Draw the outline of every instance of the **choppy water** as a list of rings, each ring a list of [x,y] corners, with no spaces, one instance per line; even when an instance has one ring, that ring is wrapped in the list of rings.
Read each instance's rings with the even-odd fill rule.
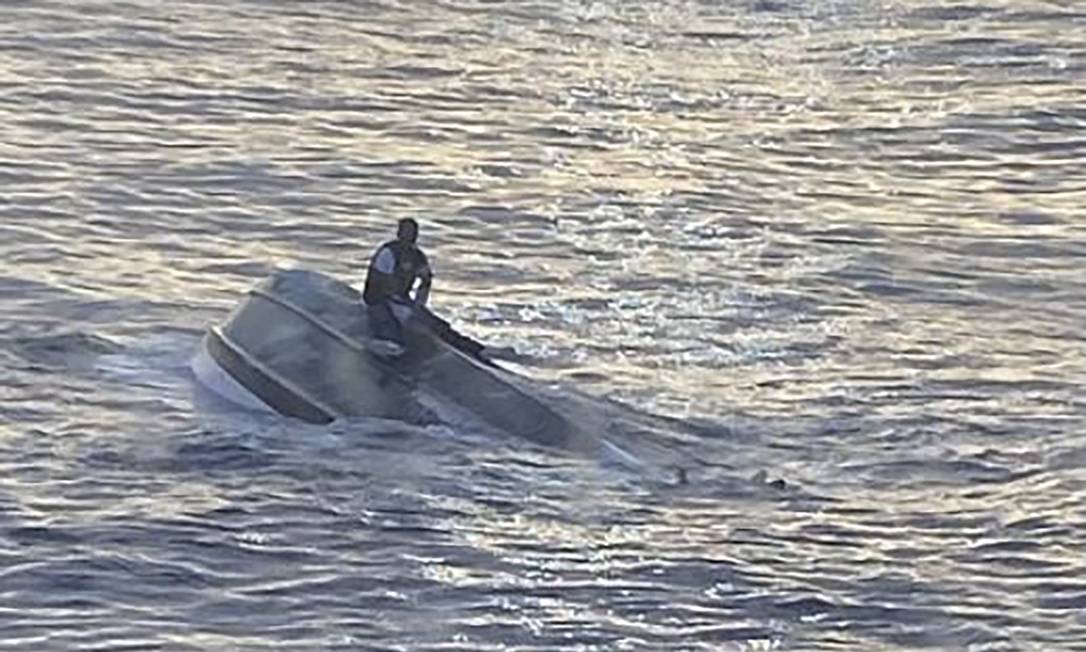
[[[1072,0],[853,0],[705,2],[61,2],[6,2],[0,12],[0,650],[913,650],[1086,650],[1086,461],[1083,334],[1086,321],[1086,7]],[[275,265],[301,264],[359,282],[367,255],[403,215],[417,216],[438,275],[434,302],[461,328],[532,355],[524,374],[677,419],[673,432],[653,432],[699,463],[686,487],[566,453],[458,429],[360,421],[319,428],[222,409],[195,392],[186,365],[203,329]],[[635,419],[613,423],[617,436],[638,438]]]

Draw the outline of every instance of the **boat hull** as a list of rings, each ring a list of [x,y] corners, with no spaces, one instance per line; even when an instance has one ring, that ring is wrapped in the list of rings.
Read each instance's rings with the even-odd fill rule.
[[[381,354],[370,337],[365,305],[356,290],[328,276],[302,270],[278,271],[248,293],[222,325],[208,329],[193,368],[201,382],[220,394],[222,386],[230,386],[233,401],[247,406],[262,405],[280,414],[316,424],[327,424],[337,419],[363,416],[397,419],[417,423],[439,423],[444,409],[471,415],[480,425],[549,445],[567,446],[576,433],[571,422],[531,393],[524,379],[457,350],[424,328],[407,323],[405,352],[394,359]],[[213,378],[216,374],[225,375],[227,380]]]

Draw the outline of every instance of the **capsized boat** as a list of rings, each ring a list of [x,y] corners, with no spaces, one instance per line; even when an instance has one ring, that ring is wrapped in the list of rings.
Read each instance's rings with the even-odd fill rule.
[[[598,447],[571,420],[531,393],[526,379],[496,365],[457,350],[426,329],[407,325],[403,353],[393,357],[371,338],[366,308],[359,291],[339,280],[317,272],[297,269],[277,271],[251,290],[221,325],[209,327],[191,368],[202,384],[233,401],[249,407],[266,409],[318,425],[349,417],[380,417],[420,424],[445,423],[450,413],[464,414],[483,426],[545,445],[585,449]]]

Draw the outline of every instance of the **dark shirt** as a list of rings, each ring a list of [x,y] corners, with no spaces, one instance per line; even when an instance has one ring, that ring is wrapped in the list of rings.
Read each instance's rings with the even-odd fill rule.
[[[398,298],[412,302],[410,292],[417,279],[423,279],[423,284],[418,293],[420,302],[424,304],[428,290],[431,273],[426,256],[416,245],[398,240],[393,240],[380,246],[370,260],[363,295],[365,302],[372,305],[393,298]]]

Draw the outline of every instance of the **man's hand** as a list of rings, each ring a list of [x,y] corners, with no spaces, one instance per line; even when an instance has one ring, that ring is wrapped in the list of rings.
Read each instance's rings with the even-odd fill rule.
[[[432,279],[432,275],[427,267],[423,269],[424,273],[420,275],[420,282],[415,294],[414,301],[417,306],[425,307],[428,301]]]

